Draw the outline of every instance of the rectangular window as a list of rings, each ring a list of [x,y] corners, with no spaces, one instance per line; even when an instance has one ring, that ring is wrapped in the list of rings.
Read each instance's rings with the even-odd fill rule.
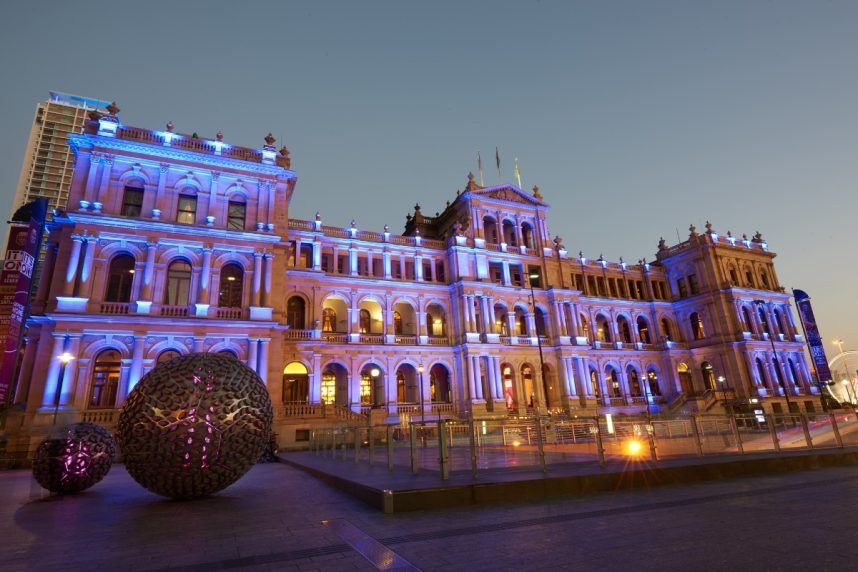
[[[628,280],[627,283],[628,288],[631,294],[632,298],[636,299],[638,298],[637,293],[637,291],[635,287],[635,282],[632,280]]]
[[[436,261],[436,281],[441,282],[445,282],[446,278],[445,276],[444,263],[441,261]]]
[[[140,217],[142,212],[142,207],[144,190],[139,188],[125,187],[121,215],[131,217]]]
[[[503,276],[502,263],[490,262],[489,265],[489,276],[493,283],[502,284]]]
[[[522,270],[520,265],[509,265],[510,271],[511,282],[513,286],[520,287],[524,286]]]
[[[528,266],[528,279],[530,284],[535,288],[541,288],[542,286],[541,268],[538,266]],[[535,275],[535,277],[531,279],[531,275]]]
[[[323,253],[321,257],[321,263],[322,271],[327,273],[331,273],[331,255]]]
[[[684,278],[679,278],[677,281],[677,285],[678,293],[680,298],[686,298],[688,293],[687,290],[686,282]]]
[[[229,201],[228,205],[227,220],[227,228],[231,230],[238,230],[242,231],[245,229],[246,209],[246,204],[243,202]]]
[[[696,276],[696,274],[691,274],[687,276],[687,277],[690,290],[692,295],[699,293],[699,288]]]
[[[596,282],[594,276],[587,276],[588,295],[595,296],[597,293]]]
[[[188,195],[179,195],[176,220],[180,223],[194,224],[196,218],[197,198],[196,196]]]
[[[605,281],[604,277],[597,277],[598,290],[598,294],[603,297],[607,295],[606,292]]]
[[[645,299],[645,292],[643,282],[639,280],[635,282],[637,290],[639,299]]]
[[[608,282],[610,292],[610,296],[616,298],[618,297],[618,294],[615,279],[609,277]]]

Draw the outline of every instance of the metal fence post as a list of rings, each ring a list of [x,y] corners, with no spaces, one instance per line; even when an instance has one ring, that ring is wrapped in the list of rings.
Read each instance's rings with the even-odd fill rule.
[[[369,457],[368,462],[369,466],[374,466],[374,453],[375,449],[374,438],[374,427],[370,424],[367,429],[368,433],[369,451]]]
[[[332,433],[331,446],[330,451],[332,460],[336,458],[337,438],[338,433],[336,429],[332,429]]]
[[[837,422],[835,414],[833,412],[829,412],[833,433],[835,438],[835,442],[838,448],[843,448],[843,443],[842,439]]]
[[[359,459],[361,443],[360,437],[361,433],[361,428],[359,425],[355,425],[354,430],[354,462],[357,463],[359,462]]]
[[[538,451],[540,466],[543,473],[546,472],[546,467],[544,447],[544,441],[541,420],[538,412],[535,417],[535,423],[537,447]]]
[[[698,423],[697,415],[692,415],[690,424],[692,431],[694,439],[696,450],[698,457],[703,457],[704,455],[703,447],[699,428]]]
[[[471,462],[472,476],[477,477],[477,455],[476,432],[473,415],[473,411],[469,411],[468,417],[469,435],[469,439]]]
[[[595,425],[595,432],[597,452],[598,458],[600,465],[605,465],[606,463],[605,451],[603,443],[599,421],[599,417],[594,417]]]
[[[448,481],[449,473],[448,458],[446,436],[446,423],[439,419],[438,424],[439,462],[442,479]]]
[[[646,425],[649,442],[651,459],[654,462],[658,462],[658,455],[656,442],[655,437],[655,431],[654,426],[651,421]]]
[[[740,455],[744,455],[744,447],[742,442],[740,433],[738,427],[737,421],[734,414],[731,414],[730,417],[731,427],[737,446],[737,450]]]
[[[775,452],[780,452],[780,446],[774,421],[774,414],[766,414],[766,418],[769,426],[770,434],[772,439]]]
[[[417,450],[417,443],[416,426],[413,422],[409,424],[410,432],[409,439],[410,437],[410,449],[411,467],[412,473],[416,475],[418,473]]]
[[[809,425],[807,417],[805,413],[801,413],[800,418],[801,422],[807,445],[809,449],[813,449],[814,447],[809,429]]]
[[[393,468],[393,428],[391,425],[387,425],[386,429],[387,447],[387,467],[390,472]]]

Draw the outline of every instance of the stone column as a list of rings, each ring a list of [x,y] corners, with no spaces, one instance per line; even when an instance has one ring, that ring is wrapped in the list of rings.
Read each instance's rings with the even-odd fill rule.
[[[143,277],[143,285],[142,300],[150,302],[153,300],[154,272],[155,259],[158,246],[156,242],[147,242],[146,245],[147,255],[144,268]]]
[[[260,339],[260,348],[258,360],[259,360],[258,370],[258,374],[267,387],[268,384],[268,369],[269,351],[270,339]]]
[[[102,208],[101,205],[104,197],[108,196],[113,160],[113,156],[105,154],[102,159],[103,165],[100,182],[95,196],[95,200],[93,204],[95,212],[100,212]]]
[[[63,368],[58,356],[63,353],[65,345],[65,335],[54,332],[53,337],[54,341],[52,351],[50,355],[50,363],[46,377],[42,400],[42,408],[52,408],[55,402],[59,379],[59,372]]]
[[[336,245],[332,245],[332,254],[333,262],[331,272],[333,274],[339,274],[339,250]]]
[[[373,267],[373,254],[372,250],[367,250],[367,275],[371,277],[374,276]]]
[[[161,163],[159,166],[159,178],[156,192],[154,200],[154,206],[151,213],[153,219],[160,219],[163,211],[163,206],[162,204],[166,186],[166,182],[170,167],[170,165],[166,163]]]
[[[266,307],[271,307],[271,294],[273,270],[273,261],[274,255],[272,252],[268,252],[263,255],[265,266],[262,299],[262,305]]]
[[[213,247],[204,247],[202,250],[202,267],[200,276],[198,300],[198,304],[205,304],[207,310],[210,300],[209,290],[211,278],[211,262],[213,251]]]
[[[533,311],[528,311],[527,314],[528,333],[528,337],[535,338],[538,334],[536,328],[535,319],[535,315]]]
[[[391,266],[391,254],[389,251],[385,250],[382,255],[384,276],[385,279],[392,279]]]
[[[90,155],[90,162],[85,185],[84,198],[87,203],[92,203],[95,199],[95,183],[98,169],[102,161],[100,154],[94,153]]]
[[[73,296],[74,292],[80,258],[80,253],[83,242],[83,236],[75,234],[71,236],[72,240],[72,248],[66,272],[66,277],[63,289],[63,296]]]
[[[318,237],[312,242],[313,271],[321,271],[322,245]]]
[[[494,306],[494,301],[492,296],[488,296],[486,299],[486,302],[488,310],[488,318],[489,328],[487,329],[487,333],[496,333],[496,318]]]
[[[467,367],[466,367],[468,379],[469,398],[472,401],[476,399],[476,389],[475,372],[473,364],[473,356],[468,355],[467,358]]]
[[[247,365],[256,372],[258,373],[258,352],[259,340],[253,336],[248,339],[248,352]]]
[[[64,378],[62,382],[60,402],[61,407],[66,407],[74,404],[75,382],[75,377],[80,350],[81,334],[70,334],[68,337],[69,341],[67,350],[75,359],[71,360],[66,367]]]
[[[481,316],[482,320],[483,332],[487,334],[492,333],[493,329],[493,325],[490,318],[490,313],[487,296],[480,296],[479,300],[481,305]]]
[[[511,283],[511,277],[510,273],[509,264],[505,259],[502,263],[502,278],[504,286],[509,286]]]
[[[260,307],[261,291],[261,286],[263,270],[262,263],[262,253],[258,251],[253,253],[254,262],[253,273],[252,294],[251,307]]]
[[[135,335],[132,356],[132,360],[128,378],[128,385],[124,392],[117,392],[117,406],[121,405],[127,395],[136,385],[142,376],[143,362],[143,357],[146,339],[145,335]]]
[[[358,276],[358,250],[353,246],[349,246],[349,274],[352,276]]]
[[[87,237],[86,244],[87,244],[84,256],[81,272],[80,289],[79,296],[83,298],[90,298],[92,294],[93,282],[93,266],[95,254],[99,240],[94,237]]]
[[[206,216],[207,224],[210,219],[214,225],[225,225],[225,221],[217,221],[217,210],[218,202],[221,200],[219,194],[219,184],[220,172],[214,171],[211,174],[211,180],[209,192],[209,198],[207,208]]]
[[[415,255],[414,261],[414,265],[415,281],[423,281],[423,271],[422,256],[418,255]]]

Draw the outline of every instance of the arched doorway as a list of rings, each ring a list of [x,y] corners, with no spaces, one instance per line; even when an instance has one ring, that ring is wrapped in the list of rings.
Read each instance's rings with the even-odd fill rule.
[[[380,407],[385,405],[387,398],[385,387],[385,380],[384,373],[381,367],[373,363],[364,366],[361,370],[360,377],[361,381],[360,386],[360,403],[365,406]]]
[[[120,353],[112,348],[99,353],[94,362],[90,393],[89,408],[113,408],[116,404],[116,398],[121,369],[121,358]]]
[[[397,395],[397,403],[414,404],[419,403],[419,395],[417,379],[417,372],[415,367],[410,364],[402,364],[397,369],[396,373]]]
[[[284,367],[283,374],[283,402],[300,402],[305,403],[309,401],[309,373],[305,365],[299,362],[291,362]]]
[[[617,369],[612,366],[607,366],[605,372],[606,381],[608,388],[609,396],[612,398],[619,398],[623,396],[622,388],[620,383],[619,376]]]
[[[627,374],[629,383],[629,390],[631,397],[643,397],[643,390],[640,378],[638,372],[635,368],[630,366],[627,370]]]
[[[680,382],[681,392],[687,395],[694,395],[692,377],[688,367],[684,362],[680,362],[677,366],[677,374]]]
[[[305,321],[305,303],[302,297],[298,296],[293,296],[288,299],[286,317],[289,328],[293,330],[301,330],[305,329],[306,322]]]
[[[343,406],[349,405],[348,377],[348,373],[345,367],[337,363],[333,363],[326,366],[322,372],[321,379],[320,396],[322,403]]]
[[[529,406],[532,407],[538,403],[538,397],[535,392],[534,375],[534,370],[530,364],[523,364],[521,367],[522,385],[525,399]]]
[[[716,388],[714,369],[710,362],[704,361],[701,365],[701,371],[704,381],[704,385],[707,390],[715,390]]]
[[[501,372],[504,396],[507,406],[510,409],[517,407],[516,396],[514,386],[515,388],[514,370],[511,364],[505,362],[501,367]]]
[[[437,363],[431,367],[429,371],[430,391],[430,402],[449,403],[452,401],[449,372],[444,365]]]
[[[558,407],[561,405],[560,390],[554,370],[549,364],[545,364],[542,383],[543,383],[543,391],[545,398],[547,407]]]
[[[649,392],[651,396],[661,396],[662,394],[661,390],[659,385],[657,372],[653,369],[648,369],[646,377],[646,382],[649,388]]]

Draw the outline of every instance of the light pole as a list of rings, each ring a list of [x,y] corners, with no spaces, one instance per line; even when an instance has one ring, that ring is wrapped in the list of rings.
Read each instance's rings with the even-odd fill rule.
[[[57,418],[59,406],[63,387],[64,377],[67,365],[74,359],[74,356],[68,352],[64,352],[57,356],[61,365],[58,377],[58,383],[54,398],[55,404],[53,418],[53,423],[55,426]]]
[[[545,366],[542,348],[541,338],[538,331],[536,331],[537,342],[540,364],[541,382],[544,389],[545,386]],[[534,281],[539,279],[540,275],[537,273],[530,273],[528,276],[529,285],[531,293],[531,299],[534,316],[534,325],[535,323],[536,309],[535,302]],[[537,403],[536,414],[538,418],[538,404]],[[547,401],[547,394],[546,396],[545,395]]]
[[[370,395],[372,396],[370,407],[372,408],[377,406],[378,397],[377,392],[377,388],[378,378],[380,374],[380,370],[376,367],[373,367],[370,371],[370,375],[372,379],[372,386]]]
[[[771,324],[771,318],[767,316],[766,322],[773,355],[773,364],[775,367],[775,382],[779,376],[780,378],[780,371],[779,369],[781,365],[777,358],[776,349],[774,341],[774,324]],[[789,395],[790,391],[789,387],[790,383],[784,376],[784,395],[786,399],[788,414],[791,413],[791,401]],[[768,305],[765,301],[757,299],[752,301],[757,306],[767,307]]]
[[[848,399],[850,400],[850,404],[853,405],[856,403],[855,392],[855,388],[851,387],[851,383],[848,379],[844,379],[840,381],[846,388],[846,394]],[[853,391],[850,395],[850,388]]]
[[[419,391],[421,415],[421,421],[425,424],[425,413],[423,391],[423,378],[424,366],[421,362],[418,366],[419,380]]]
[[[650,388],[650,381],[648,376],[644,376],[643,380],[643,384],[646,402],[646,407],[648,424],[651,425],[651,419]]]

